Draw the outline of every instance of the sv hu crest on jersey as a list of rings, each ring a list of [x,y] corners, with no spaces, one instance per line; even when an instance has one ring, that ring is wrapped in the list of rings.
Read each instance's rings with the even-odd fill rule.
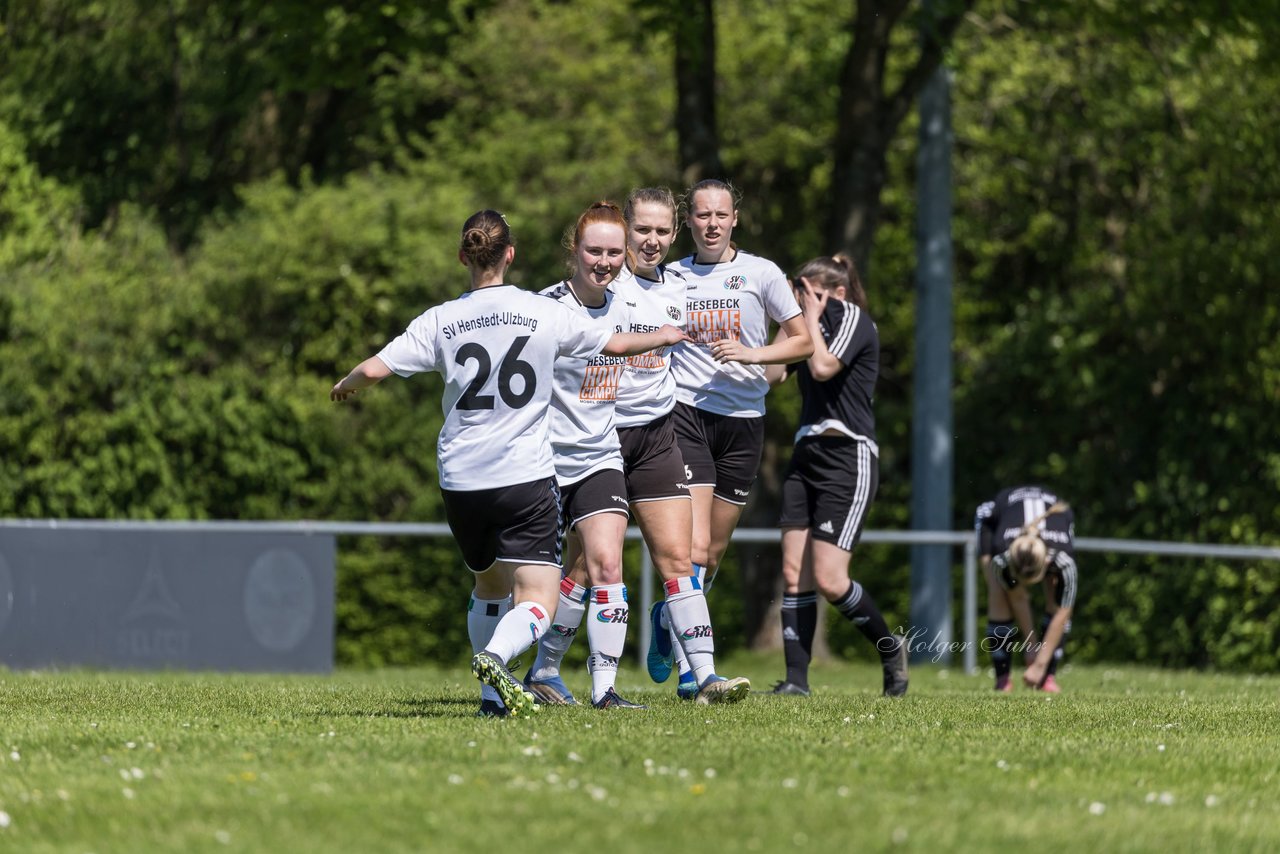
[[[726,279],[723,285],[724,289],[731,290],[741,290],[747,283],[746,277],[741,275],[735,275]]]
[[[666,315],[673,320],[678,320],[681,315],[680,309],[674,306],[669,305],[666,309]]]

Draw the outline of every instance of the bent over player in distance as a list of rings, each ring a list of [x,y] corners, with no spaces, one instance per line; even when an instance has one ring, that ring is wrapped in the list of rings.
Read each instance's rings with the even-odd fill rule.
[[[986,639],[996,676],[994,689],[1003,693],[1013,690],[1010,677],[1013,653],[1021,646],[1027,666],[1022,679],[1027,686],[1053,693],[1061,691],[1055,676],[1069,631],[1078,588],[1078,573],[1074,555],[1074,513],[1055,493],[1034,484],[1005,489],[976,509],[975,527],[979,536],[979,556],[987,580],[988,602],[988,623]],[[1037,637],[1033,628],[1029,593],[1030,587],[1043,580],[1046,610],[1041,622],[1041,637]]]

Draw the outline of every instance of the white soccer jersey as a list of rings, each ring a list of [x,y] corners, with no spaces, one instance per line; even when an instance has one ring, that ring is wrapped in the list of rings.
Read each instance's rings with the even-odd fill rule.
[[[650,423],[671,411],[675,404],[676,384],[671,372],[671,348],[663,347],[627,359],[624,373],[618,391],[616,422],[619,428],[632,427]],[[660,265],[655,272],[660,277],[656,281],[636,276],[625,271],[615,284],[615,293],[632,308],[633,319],[628,332],[653,332],[665,324],[684,327],[687,284],[681,274]]]
[[[482,288],[427,310],[377,355],[394,373],[403,376],[434,370],[445,377],[443,404],[445,420],[437,442],[440,487],[450,490],[473,491],[523,483],[554,475],[549,433],[549,408],[553,390],[553,363],[559,355],[585,359],[603,350],[613,330],[575,314],[558,303],[507,284]]]
[[[674,348],[671,369],[677,386],[676,395],[678,401],[709,412],[733,417],[756,417],[765,413],[764,400],[769,387],[763,366],[715,362],[710,353],[710,344],[721,339],[739,339],[745,347],[757,348],[769,343],[769,319],[780,323],[800,314],[800,308],[784,273],[772,262],[738,249],[731,260],[710,264],[697,264],[693,255],[671,265],[687,281],[686,330],[697,344],[681,344]]]
[[[627,359],[596,354],[586,358],[579,355],[559,357],[554,363],[554,390],[550,418],[550,432],[556,477],[560,485],[567,486],[603,469],[623,470],[620,446],[615,427],[615,408],[619,385]],[[628,330],[632,321],[631,308],[610,289],[605,291],[605,304],[597,308],[586,306],[574,295],[567,282],[561,282],[540,292],[609,335]]]

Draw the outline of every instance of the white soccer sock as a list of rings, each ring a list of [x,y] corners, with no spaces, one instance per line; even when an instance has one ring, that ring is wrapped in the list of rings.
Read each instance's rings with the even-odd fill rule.
[[[559,601],[553,623],[537,646],[537,654],[530,671],[530,678],[537,681],[548,680],[559,676],[561,663],[580,627],[586,608],[587,589],[567,578],[562,579]]]
[[[694,679],[699,685],[715,673],[714,656],[714,644],[710,618],[705,596],[697,579],[692,577],[667,580],[664,585],[667,596],[666,601],[676,650],[682,651],[686,663],[684,669],[692,672]]]
[[[536,643],[545,633],[550,623],[547,613],[542,607],[532,602],[523,602],[513,607],[500,621],[494,630],[492,637],[484,649],[498,658],[504,665]]]
[[[468,633],[473,653],[483,650],[488,643],[501,619],[512,607],[512,596],[497,600],[485,600],[476,598],[473,593],[469,601],[467,620]],[[497,691],[488,685],[482,685],[481,700],[501,701]]]
[[[623,653],[629,617],[629,609],[625,585],[620,583],[593,587],[589,597],[587,611],[587,634],[592,653],[587,663],[592,677],[593,701],[599,700],[607,691],[615,685],[619,659]]]
[[[692,669],[684,652],[683,647],[676,633],[672,629],[672,644],[674,663],[677,674],[681,681],[688,681]],[[706,580],[706,567],[698,564],[692,564],[693,576],[702,588],[704,597],[709,589],[709,585]],[[670,622],[664,609],[664,620],[670,629]]]
[[[615,687],[619,663],[618,657],[609,656],[593,651],[588,658],[587,664],[592,682],[592,701],[597,702],[611,689]]]
[[[615,658],[620,657],[623,653],[629,618],[629,608],[625,584],[618,584],[592,587],[587,606],[588,624],[587,632],[591,650]]]

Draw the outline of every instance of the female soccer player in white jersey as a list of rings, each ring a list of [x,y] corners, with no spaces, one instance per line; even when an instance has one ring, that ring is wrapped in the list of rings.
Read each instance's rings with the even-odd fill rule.
[[[624,356],[683,341],[684,333],[671,325],[649,335],[618,334],[551,301],[502,282],[516,250],[507,223],[500,213],[487,209],[470,216],[463,228],[459,259],[471,272],[470,292],[425,311],[379,353],[361,363],[331,389],[331,399],[339,401],[389,376],[434,371],[444,374],[444,422],[437,444],[439,478],[447,519],[476,583],[467,623],[475,654],[471,667],[483,684],[481,714],[528,714],[535,701],[509,673],[506,662],[536,642],[555,614],[560,576],[559,500],[549,439],[550,374],[556,357]]]
[[[570,566],[580,554],[587,576],[576,586],[568,574],[561,582],[561,595],[579,609],[587,587],[587,628],[591,649],[587,664],[592,680],[592,704],[597,708],[645,708],[620,696],[614,687],[630,614],[622,574],[622,553],[628,510],[620,447],[615,426],[615,402],[626,358],[600,355],[587,359],[563,357],[556,360],[551,417],[551,434],[557,481],[561,490],[563,519],[568,530]],[[630,330],[633,309],[611,290],[628,257],[622,213],[613,203],[599,202],[582,213],[564,239],[572,271],[571,277],[540,292],[611,331]],[[559,696],[555,686],[533,678],[537,671],[536,660],[524,683],[541,701],[575,703],[567,689]],[[560,637],[566,627],[561,619],[553,622],[552,637]]]
[[[665,347],[627,359],[617,387],[615,420],[625,489],[618,493],[626,496],[663,580],[668,606],[674,610],[682,647],[689,655],[701,702],[734,702],[746,696],[751,684],[744,678],[724,679],[715,675],[713,639],[703,593],[692,573],[690,554],[692,520],[686,474],[669,417],[674,402],[674,383],[669,373],[670,351]],[[607,241],[621,264],[622,226],[626,228],[626,249],[636,264],[634,275],[622,267],[605,289],[613,304],[622,308],[631,332],[642,332],[684,320],[685,281],[661,266],[675,235],[677,205],[669,189],[647,188],[631,192],[622,215],[610,214]],[[540,644],[538,657],[524,681],[546,703],[572,702],[571,695],[559,675],[559,663],[577,631],[584,614],[585,584],[593,584],[587,618],[593,668],[601,649],[596,639],[606,619],[599,611],[606,598],[616,606],[617,593],[603,593],[593,573],[588,579],[589,561],[570,564],[555,622]],[[590,240],[576,240],[578,273],[570,284],[573,297],[582,295],[577,283],[586,264],[595,263]],[[621,588],[621,550],[625,521],[619,520],[609,557],[617,563],[617,588]],[[580,219],[577,233],[592,236],[604,225],[602,214],[586,233]],[[620,654],[625,630],[617,633],[614,656]],[[598,690],[593,671],[593,693]]]
[[[687,281],[685,327],[694,342],[674,348],[671,370],[677,387],[673,419],[693,498],[692,560],[705,588],[709,587],[755,480],[762,452],[764,401],[768,388],[764,365],[799,361],[810,357],[814,346],[787,278],[773,262],[737,248],[730,240],[739,217],[735,190],[727,183],[715,179],[698,182],[686,192],[686,217],[696,249],[696,253],[671,265]],[[680,696],[688,696],[693,688],[685,661],[680,661]],[[770,321],[776,322],[786,334],[780,341],[769,342]]]
[[[774,694],[809,696],[808,671],[817,618],[817,591],[870,640],[882,659],[884,695],[901,696],[908,690],[907,649],[903,639],[891,632],[872,598],[849,574],[850,555],[861,535],[866,513],[878,487],[878,452],[872,403],[878,374],[879,340],[854,263],[845,255],[809,260],[796,274],[797,292],[815,352],[805,361],[787,366],[771,366],[766,370],[771,383],[796,373],[802,397],[802,410],[793,453],[783,484],[780,520],[785,588],[781,616],[786,677],[774,687]]]

